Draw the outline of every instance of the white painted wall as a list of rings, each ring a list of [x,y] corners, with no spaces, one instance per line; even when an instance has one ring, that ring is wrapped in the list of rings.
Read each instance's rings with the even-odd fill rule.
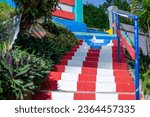
[[[61,3],[59,3],[59,7],[64,11],[73,12],[73,7],[72,6]],[[59,8],[58,7],[58,9],[59,9]]]

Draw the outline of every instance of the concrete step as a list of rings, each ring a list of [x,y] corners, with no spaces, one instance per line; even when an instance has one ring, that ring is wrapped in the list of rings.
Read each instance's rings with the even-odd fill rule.
[[[130,74],[129,70],[113,69],[106,69],[98,68],[82,67],[75,66],[59,65],[55,65],[53,70],[57,72],[62,72],[76,74],[92,74],[96,75],[111,76],[118,76],[122,77],[126,76],[130,76]]]
[[[32,98],[34,100],[135,100],[135,94],[133,93],[96,93],[84,92],[86,93],[80,92],[65,92],[59,91],[61,92],[55,92],[52,91],[48,92],[40,92],[35,94]]]
[[[94,81],[98,83],[116,83],[114,82],[119,83],[123,82],[126,83],[132,83],[133,81],[132,77],[127,75],[125,76],[115,76],[111,74],[109,75],[103,74],[105,75],[101,74],[103,75],[97,74],[98,75],[94,74],[76,74],[61,72],[50,72],[50,73],[48,77],[45,82],[49,82],[50,83],[52,81],[59,81],[57,80],[66,81],[76,81],[74,82],[81,81]],[[121,75],[121,72],[120,73]]]
[[[84,57],[80,56],[81,57],[77,56],[78,57],[74,56],[62,56],[64,57],[60,60],[72,60],[85,61],[95,61],[108,62],[112,61],[113,62],[118,62],[118,58],[115,56],[114,58],[110,57],[108,59],[108,57],[104,59],[103,59],[99,57],[100,58],[91,56]],[[122,63],[126,63],[126,58],[122,58],[120,62]]]
[[[56,81],[52,81],[43,83],[42,88],[42,89],[52,91],[69,91],[74,92],[78,91],[87,92],[101,92],[99,93],[103,92],[112,93],[118,92],[127,93],[127,92],[129,93],[133,93],[135,87],[133,83],[108,83],[104,82],[106,83],[91,81],[69,81],[60,80]]]
[[[62,61],[58,64],[61,65],[73,66],[72,67],[74,66],[79,67],[85,67],[96,68],[100,68],[104,69],[102,68],[107,69],[118,69],[127,70],[128,68],[128,67],[127,63],[123,63],[113,62],[99,62],[95,61],[97,62],[93,61],[85,61],[71,60],[60,60]]]

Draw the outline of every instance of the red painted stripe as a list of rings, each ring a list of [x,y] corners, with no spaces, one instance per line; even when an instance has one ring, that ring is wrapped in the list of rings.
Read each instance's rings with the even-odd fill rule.
[[[118,47],[116,46],[112,46],[112,51],[114,52],[118,52]],[[124,49],[125,48],[121,47],[120,48],[121,53],[124,53]]]
[[[74,56],[75,54],[75,52],[71,52],[73,51],[69,52],[65,55],[68,56]]]
[[[123,63],[113,62],[113,69],[114,69],[127,70],[128,68],[127,64],[125,63]]]
[[[77,86],[77,91],[86,91],[95,92],[96,90],[96,82],[88,82],[82,81],[78,81]]]
[[[72,58],[72,56],[63,56],[62,60],[63,59],[71,60]]]
[[[65,65],[55,65],[54,68],[55,71],[64,72],[65,70]]]
[[[98,63],[98,58],[96,57],[88,57],[90,56],[86,57],[86,59],[84,60],[89,61],[97,61]]]
[[[119,77],[115,76],[115,82],[118,83],[123,83],[121,82],[128,83],[133,83],[132,78],[124,76],[125,77]]]
[[[135,90],[135,85],[132,83],[116,83],[116,91],[119,92],[134,92],[135,91],[134,88]]]
[[[115,40],[112,41],[112,42],[114,46],[112,47],[117,47],[118,45],[117,39]],[[123,45],[121,41],[120,45],[122,48]]]
[[[133,60],[135,60],[135,51],[133,47],[130,46],[132,45],[129,45],[127,41],[122,35],[120,31],[121,30],[118,30],[116,31],[120,39],[121,39],[123,44],[126,48],[126,49],[130,55]]]
[[[114,69],[114,75],[119,77],[130,76],[130,72],[127,70],[120,70]]]
[[[119,100],[135,100],[135,95],[133,94],[119,94],[118,97]]]
[[[78,80],[81,81],[96,81],[96,74],[91,74],[93,75],[87,74],[80,74]]]
[[[131,76],[123,74],[124,73],[120,71],[122,70],[117,70],[121,72],[117,72],[120,73],[117,77],[115,74],[115,82],[121,82],[128,83],[132,83],[132,79]],[[44,86],[48,85],[45,83],[49,82],[54,81],[61,80],[61,78],[62,72],[51,72],[50,75],[49,75],[47,80],[45,81],[47,82],[44,82]],[[83,74],[79,74],[78,79],[78,81],[96,81],[96,74],[87,74],[81,73]],[[96,72],[97,71],[93,72],[96,73]],[[101,77],[103,77],[102,75]]]
[[[59,64],[62,65],[67,65],[68,64],[68,60],[66,59],[62,59]]]
[[[93,62],[89,61],[84,61],[83,63],[83,67],[88,67],[97,68],[98,66],[98,62],[92,61]]]
[[[61,10],[57,10],[53,12],[52,15],[55,16],[67,19],[72,20],[76,19],[75,18],[75,17],[74,13],[66,11]]]
[[[94,52],[99,53],[100,51],[100,49],[92,49],[92,48],[88,51],[90,52]]]
[[[74,6],[75,4],[75,0],[59,0],[60,3],[64,3],[65,4]]]
[[[99,57],[99,53],[88,52],[87,55],[87,56],[94,57]]]
[[[97,72],[97,68],[94,68],[82,67],[82,74],[95,74],[96,76]]]
[[[41,88],[43,90],[57,90],[59,88],[57,86],[58,82],[57,81],[59,80],[53,80],[49,78],[50,79],[47,79],[42,83]],[[55,76],[55,78],[56,78],[56,77]]]
[[[51,93],[49,92],[40,92],[38,93],[37,93],[32,96],[32,100],[51,100]]]
[[[96,98],[94,92],[93,94],[91,93],[75,93],[74,96],[74,100],[95,100]]]
[[[48,79],[53,80],[61,80],[61,76],[62,72],[53,72],[51,71],[48,77]]]

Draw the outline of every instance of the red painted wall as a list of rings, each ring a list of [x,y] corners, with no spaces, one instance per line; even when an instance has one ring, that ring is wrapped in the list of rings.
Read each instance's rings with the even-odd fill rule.
[[[75,0],[59,0],[60,3],[62,3],[74,6],[75,4]]]
[[[60,10],[57,10],[51,14],[55,15],[54,16],[60,17],[66,19],[74,20],[75,18],[74,13]]]

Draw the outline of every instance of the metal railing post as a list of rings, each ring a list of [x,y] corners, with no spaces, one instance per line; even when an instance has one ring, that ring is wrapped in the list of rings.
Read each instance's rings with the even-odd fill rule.
[[[135,16],[134,19],[134,31],[135,35],[134,35],[135,49],[136,54],[135,65],[135,88],[136,100],[139,100],[140,99],[139,84],[139,44],[138,29],[138,16]]]
[[[114,18],[114,12],[112,12],[112,24],[113,25],[115,21]],[[115,30],[113,26],[112,25],[113,35],[114,33],[115,35]]]
[[[118,61],[119,63],[121,59],[120,54],[120,40],[119,36],[117,36],[118,44]],[[117,25],[116,23],[117,27],[117,30],[120,30],[120,17],[119,14],[118,16],[116,12],[116,21]]]

